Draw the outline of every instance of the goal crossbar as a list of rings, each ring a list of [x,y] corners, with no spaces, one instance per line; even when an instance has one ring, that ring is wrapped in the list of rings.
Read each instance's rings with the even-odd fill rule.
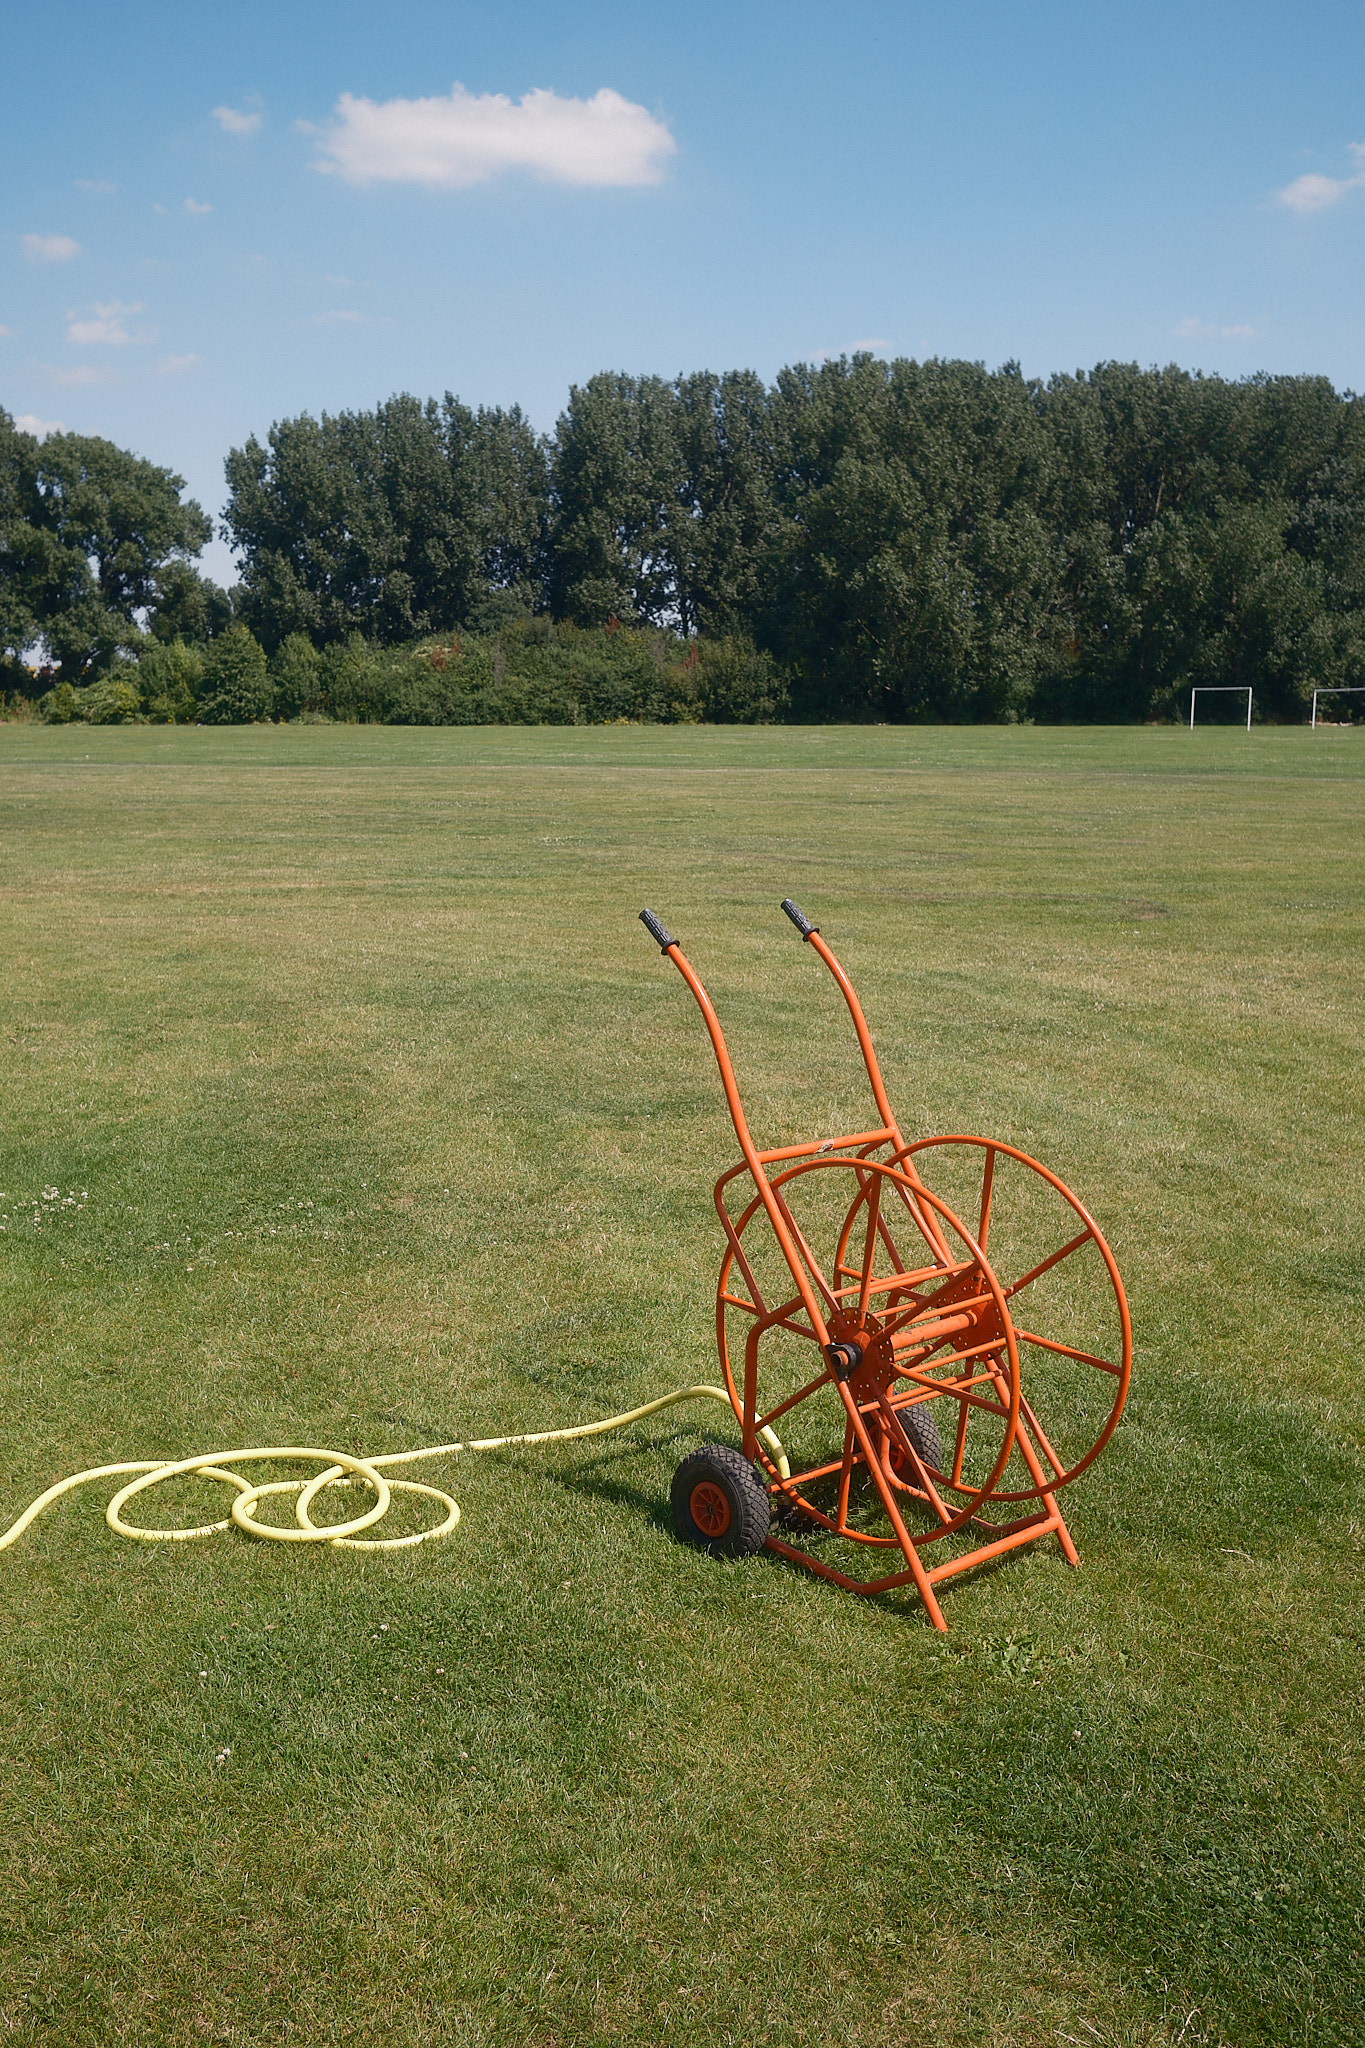
[[[1248,700],[1247,704],[1246,731],[1251,732],[1253,692],[1252,686],[1205,686],[1192,686],[1191,692],[1189,730],[1193,731],[1195,722],[1195,702],[1199,694],[1224,693],[1240,694],[1244,691]]]
[[[1325,686],[1313,691],[1310,728],[1315,728],[1316,724],[1318,696],[1328,694],[1365,694],[1365,686]]]

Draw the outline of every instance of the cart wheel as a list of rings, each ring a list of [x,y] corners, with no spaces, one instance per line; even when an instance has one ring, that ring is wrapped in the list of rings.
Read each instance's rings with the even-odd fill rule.
[[[924,1403],[898,1409],[898,1420],[923,1464],[932,1472],[941,1472],[943,1464],[943,1447],[938,1424]],[[891,1466],[896,1476],[914,1485],[919,1485],[918,1475],[898,1444],[893,1442],[890,1449]]]
[[[713,1556],[746,1556],[763,1548],[769,1531],[770,1511],[768,1494],[749,1461],[738,1450],[723,1444],[706,1444],[691,1452],[677,1468],[671,1488],[671,1504],[675,1533],[680,1541],[703,1549]]]

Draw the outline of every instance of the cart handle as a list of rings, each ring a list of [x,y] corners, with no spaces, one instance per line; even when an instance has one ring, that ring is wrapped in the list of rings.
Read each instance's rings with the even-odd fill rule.
[[[884,1085],[864,1013],[850,981],[832,951],[820,936],[819,930],[790,898],[784,898],[779,906],[807,943],[812,943],[838,985],[852,1019],[873,1094],[884,1125],[894,1134],[898,1149],[903,1143]]]
[[[640,921],[644,923],[651,935],[660,946],[661,952],[666,953],[677,943],[670,934],[660,918],[650,909],[644,907],[639,914]]]
[[[852,1020],[873,1095],[884,1125],[893,1135],[897,1158],[912,1181],[918,1184],[920,1177],[907,1157],[905,1143],[887,1095],[868,1026],[858,998],[846,973],[816,927],[805,916],[791,899],[787,897],[780,906],[806,942],[812,944],[840,989]],[[924,1210],[923,1222],[932,1244],[946,1258],[951,1257],[933,1210]]]
[[[738,1088],[720,1023],[705,987],[678,945],[656,914],[646,909],[638,915],[682,976],[697,1003],[712,1044],[731,1118],[745,1160],[820,1346],[829,1343],[829,1333],[781,1203],[767,1175],[748,1128]],[[756,1441],[751,1410],[745,1422],[745,1455],[754,1455]]]

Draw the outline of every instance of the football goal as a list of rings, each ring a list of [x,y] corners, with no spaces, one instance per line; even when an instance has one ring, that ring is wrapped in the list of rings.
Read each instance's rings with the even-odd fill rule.
[[[1251,686],[1196,686],[1191,688],[1189,729],[1194,730],[1197,697],[1201,694],[1245,694],[1247,698],[1246,731],[1251,730],[1253,691]]]
[[[1365,686],[1329,686],[1313,691],[1310,727],[1315,728],[1317,721],[1317,712],[1318,698],[1323,695],[1334,694],[1365,694]]]

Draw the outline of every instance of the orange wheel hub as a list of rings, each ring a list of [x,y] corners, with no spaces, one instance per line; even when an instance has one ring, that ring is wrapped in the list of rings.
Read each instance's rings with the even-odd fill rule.
[[[723,1489],[713,1481],[704,1480],[692,1489],[689,1505],[692,1518],[697,1528],[710,1540],[717,1540],[725,1535],[731,1524],[731,1508],[729,1500]]]

